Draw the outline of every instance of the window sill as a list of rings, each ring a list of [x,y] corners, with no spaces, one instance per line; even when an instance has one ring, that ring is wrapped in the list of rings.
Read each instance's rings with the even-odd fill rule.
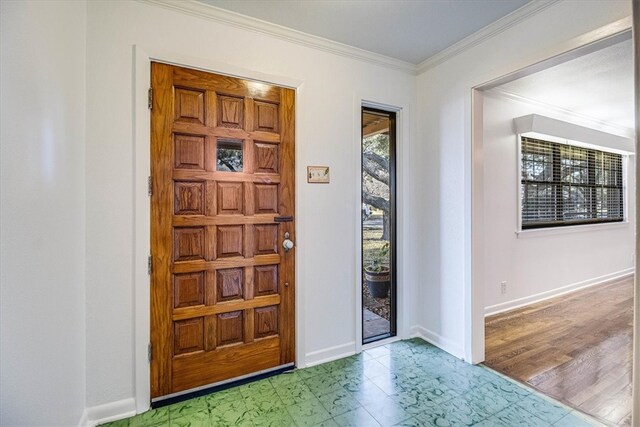
[[[543,237],[557,235],[577,233],[604,230],[609,230],[622,228],[626,228],[630,225],[628,221],[622,222],[580,225],[545,228],[527,230],[515,231],[518,239],[524,238]]]

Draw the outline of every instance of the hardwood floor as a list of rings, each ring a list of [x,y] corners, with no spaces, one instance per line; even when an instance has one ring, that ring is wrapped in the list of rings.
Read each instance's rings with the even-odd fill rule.
[[[488,317],[485,322],[486,348],[485,364],[489,367],[528,384],[542,392],[586,413],[609,423],[627,426],[631,423],[633,289],[633,277],[623,280],[590,288],[507,312]]]

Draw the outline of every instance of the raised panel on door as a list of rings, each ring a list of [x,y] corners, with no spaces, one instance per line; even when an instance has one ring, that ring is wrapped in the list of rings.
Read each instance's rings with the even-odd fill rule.
[[[173,279],[174,299],[174,308],[178,308],[187,307],[204,304],[205,278],[205,272],[198,272],[196,273],[191,273],[175,274]]]
[[[244,97],[238,97],[219,95],[218,98],[218,126],[236,128],[243,128],[244,108]]]
[[[292,90],[165,64],[152,63],[153,106],[152,110],[151,157],[153,190],[151,198],[151,243],[153,264],[151,294],[151,338],[154,356],[151,365],[151,389],[153,399],[294,362],[294,300],[295,296],[294,267],[295,249],[285,252],[281,244],[287,231],[294,241],[294,94]]]
[[[203,317],[177,321],[174,323],[174,355],[179,355],[201,351],[204,347],[204,330]]]
[[[194,182],[174,181],[174,213],[177,215],[204,215],[205,199],[205,182]]]
[[[263,266],[256,266],[254,269],[254,295],[258,296],[262,296],[276,294],[278,293],[278,265],[265,265]]]
[[[278,173],[278,150],[279,152],[278,144],[258,142],[255,142],[254,147],[254,171],[257,173]]]
[[[205,260],[205,227],[176,227],[174,230],[173,249],[174,257],[174,261]]]
[[[244,184],[241,182],[223,182],[217,181],[217,213],[220,215],[240,215],[244,214]]]
[[[278,225],[272,224],[262,224],[260,225],[255,225],[253,229],[254,251],[254,255],[260,255],[277,254],[279,249],[278,238]]]
[[[231,300],[244,298],[244,268],[232,268],[230,269],[218,269],[216,272],[216,302],[230,301]]]
[[[236,257],[243,257],[244,251],[244,227],[241,225],[226,225],[217,227],[216,241],[217,245],[217,252],[216,254],[217,258]]]
[[[224,346],[234,344],[238,344],[243,342],[243,332],[244,328],[243,315],[243,311],[236,311],[219,314],[218,316],[217,323],[217,346]]]
[[[255,184],[255,188],[254,192],[255,196],[255,203],[254,208],[256,213],[278,213],[279,207],[278,199],[279,189],[279,184]]]
[[[255,105],[253,121],[254,125],[254,130],[258,130],[278,133],[278,103],[259,101],[254,101],[254,107]]]
[[[204,91],[189,89],[176,88],[174,94],[175,121],[204,124],[205,120],[204,99]]]
[[[190,169],[205,170],[205,137],[200,135],[173,134],[174,158],[174,167],[177,169]]]
[[[254,338],[264,338],[269,336],[278,335],[278,310],[277,306],[270,306],[268,307],[255,308],[254,314],[255,317],[254,324],[255,329],[254,334]]]

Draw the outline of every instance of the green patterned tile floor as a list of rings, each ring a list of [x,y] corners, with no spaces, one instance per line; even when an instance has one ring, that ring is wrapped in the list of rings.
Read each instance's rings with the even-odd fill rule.
[[[602,425],[593,420],[483,367],[470,365],[419,339],[410,339],[371,349],[357,355],[309,368],[297,370],[143,413],[131,418],[106,424],[111,427],[138,426],[154,427],[159,426],[193,427],[262,426],[284,427],[291,426],[351,426],[366,427],[389,426],[490,426],[501,427],[534,426],[575,427]]]

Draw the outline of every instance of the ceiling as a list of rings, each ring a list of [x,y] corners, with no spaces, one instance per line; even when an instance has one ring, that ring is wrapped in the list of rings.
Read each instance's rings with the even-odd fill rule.
[[[347,0],[198,0],[204,3],[331,40],[415,64],[423,61],[529,2],[529,0],[381,0],[373,1]]]
[[[203,3],[348,45],[408,62],[416,65],[528,3],[529,0],[262,0],[197,0]],[[634,129],[633,71],[631,39],[503,85],[498,89],[541,103],[557,107],[590,118],[628,129]]]
[[[597,51],[500,86],[498,89],[541,103],[550,105],[617,126],[631,129],[635,129],[634,114],[634,97],[632,41],[630,39]]]

